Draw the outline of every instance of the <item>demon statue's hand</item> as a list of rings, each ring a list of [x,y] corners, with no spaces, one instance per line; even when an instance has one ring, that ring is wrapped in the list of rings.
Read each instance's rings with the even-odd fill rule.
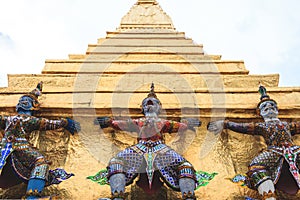
[[[81,129],[80,123],[76,121],[69,118],[66,118],[67,122],[67,126],[66,124],[65,129],[69,131],[73,136],[75,132],[79,132]]]
[[[224,120],[219,120],[217,121],[209,122],[207,126],[207,130],[216,134],[220,133],[223,129],[224,127]]]
[[[200,127],[202,123],[199,119],[195,118],[186,118],[181,120],[182,123],[186,123],[188,127],[188,129],[193,130],[191,131],[195,131],[195,128],[193,127]]]
[[[112,118],[108,117],[97,117],[94,122],[95,124],[99,124],[101,128],[106,128],[110,126],[112,121]]]

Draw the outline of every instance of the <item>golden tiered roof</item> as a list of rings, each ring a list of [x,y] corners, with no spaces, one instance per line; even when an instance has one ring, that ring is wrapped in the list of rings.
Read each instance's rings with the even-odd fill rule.
[[[81,107],[90,106],[100,113],[106,112],[114,106],[119,106],[124,109],[130,108],[130,113],[135,116],[139,115],[139,105],[148,90],[149,85],[152,81],[156,82],[158,93],[165,109],[173,110],[182,107],[196,107],[203,111],[200,117],[208,117],[212,114],[208,111],[213,107],[218,108],[226,108],[227,116],[238,117],[242,113],[243,117],[250,118],[256,117],[253,111],[258,101],[257,88],[260,82],[267,87],[272,97],[277,99],[282,110],[282,117],[288,118],[295,113],[295,107],[299,108],[299,102],[292,97],[299,95],[299,88],[278,88],[279,74],[259,75],[250,75],[244,64],[244,60],[222,60],[220,55],[211,55],[204,52],[202,44],[198,44],[191,39],[186,37],[184,32],[176,31],[170,17],[166,14],[155,0],[139,0],[122,19],[118,28],[114,31],[108,32],[105,38],[99,38],[96,44],[89,44],[85,54],[70,54],[68,59],[56,59],[46,60],[41,74],[28,75],[9,75],[9,87],[0,89],[0,99],[4,102],[0,108],[3,113],[10,113],[14,111],[14,107],[20,95],[31,89],[38,81],[43,80],[45,86],[43,100],[43,106],[50,112],[44,112],[51,116],[61,112],[56,109],[61,109],[66,116],[72,114],[72,108],[77,106]],[[119,91],[123,94],[133,95],[127,103],[118,105],[112,102],[112,96],[116,95]],[[180,102],[175,97],[191,92],[194,96],[195,102],[185,103]],[[213,91],[224,94],[222,102],[214,103],[212,97]],[[80,102],[73,102],[74,92],[85,93]],[[236,114],[236,109],[241,111]],[[119,85],[123,87],[115,88]]]

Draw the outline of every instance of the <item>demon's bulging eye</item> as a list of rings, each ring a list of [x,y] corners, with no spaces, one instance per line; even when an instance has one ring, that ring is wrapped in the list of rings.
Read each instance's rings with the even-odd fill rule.
[[[274,103],[271,104],[274,108],[278,109],[277,105]]]
[[[262,103],[264,104],[261,104],[259,108],[260,110],[264,110],[266,108],[266,104]]]

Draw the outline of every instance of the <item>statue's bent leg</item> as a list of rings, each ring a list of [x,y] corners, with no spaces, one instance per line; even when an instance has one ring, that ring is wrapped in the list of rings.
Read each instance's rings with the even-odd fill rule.
[[[111,199],[116,200],[121,200],[125,199],[125,188],[126,182],[125,178],[126,178],[124,173],[123,164],[124,164],[122,160],[117,158],[112,158],[109,164],[108,169],[108,173],[109,181],[111,189],[112,197]]]
[[[49,166],[44,159],[45,158],[41,158],[37,160],[33,169],[31,172],[31,175],[28,184],[26,194],[26,199],[35,199],[41,196],[41,192],[42,192],[45,186],[46,181],[48,176],[49,170]]]
[[[185,200],[194,200],[196,199],[194,191],[196,186],[195,179],[195,172],[192,165],[188,162],[185,162],[181,164],[178,169],[179,169],[179,186],[182,194],[182,198]]]
[[[249,184],[250,188],[255,189],[257,189],[263,200],[274,200],[276,199],[275,194],[275,189],[272,178],[272,174],[275,172],[270,171],[271,166],[276,166],[279,156],[275,153],[271,151],[264,151],[254,158],[250,164],[248,168],[250,170],[246,173],[249,179]]]

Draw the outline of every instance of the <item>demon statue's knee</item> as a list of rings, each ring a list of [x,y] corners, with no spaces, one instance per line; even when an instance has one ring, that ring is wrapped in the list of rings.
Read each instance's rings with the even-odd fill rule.
[[[269,175],[268,171],[266,170],[264,166],[252,165],[251,167],[250,165],[247,175],[249,177],[250,183],[253,186],[251,187],[257,188],[257,189],[263,200],[276,200],[275,192],[275,188],[270,176]]]
[[[263,200],[276,200],[275,193],[275,188],[273,182],[271,180],[267,180],[263,182],[258,186],[258,191],[260,195],[261,195]]]
[[[126,185],[125,179],[125,175],[123,173],[120,173],[112,175],[109,179],[111,189],[112,197],[113,200],[121,200],[125,199],[125,183]]]
[[[36,199],[40,197],[41,197],[41,193],[43,190],[45,186],[46,181],[48,177],[49,170],[49,166],[44,159],[45,158],[43,158],[36,161],[35,166],[31,172],[31,175],[29,180],[28,183],[26,194],[26,199]]]
[[[180,178],[179,181],[179,186],[182,194],[182,198],[186,200],[195,200],[196,198],[194,193],[195,187],[195,180],[190,178]]]
[[[117,158],[112,158],[109,164],[108,169],[108,173],[109,181],[111,189],[112,197],[111,199],[116,200],[121,200],[125,199],[125,187],[126,183],[125,176],[123,168],[123,162],[121,159]]]
[[[195,179],[195,171],[192,165],[188,162],[185,162],[181,164],[178,169],[179,169],[179,186],[182,194],[182,198],[186,200],[192,200],[196,199],[194,191],[196,186]]]

